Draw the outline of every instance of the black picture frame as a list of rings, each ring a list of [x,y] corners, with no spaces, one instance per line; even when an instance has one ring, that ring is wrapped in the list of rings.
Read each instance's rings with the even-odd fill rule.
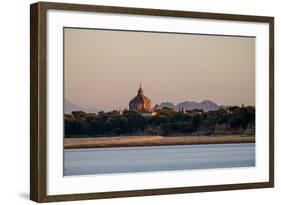
[[[196,12],[167,10],[119,7],[60,3],[38,2],[30,6],[30,99],[30,122],[31,120],[30,135],[30,199],[37,202],[51,202],[56,201],[79,200],[108,198],[141,196],[184,193],[218,191],[244,189],[274,187],[274,17],[257,16]],[[64,195],[47,195],[47,179],[46,138],[47,127],[46,124],[47,108],[46,110],[47,103],[46,66],[46,42],[47,38],[46,27],[46,13],[48,9],[57,10],[73,11],[96,12],[126,14],[149,15],[163,17],[167,16],[174,17],[208,19],[253,22],[261,22],[269,24],[269,80],[270,84],[269,88],[269,112],[270,110],[269,123],[269,181],[264,182],[203,186],[153,189],[91,193],[82,194],[80,193]]]

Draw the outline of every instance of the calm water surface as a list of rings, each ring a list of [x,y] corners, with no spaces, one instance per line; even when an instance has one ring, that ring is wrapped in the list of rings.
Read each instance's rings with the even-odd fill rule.
[[[202,145],[188,145],[166,146],[139,147],[105,148],[75,149],[64,149],[64,176],[77,175],[104,174],[115,173],[144,172],[159,171],[182,170],[200,169],[219,168],[242,167],[246,167],[255,166],[255,143],[243,143],[239,144],[224,144]]]

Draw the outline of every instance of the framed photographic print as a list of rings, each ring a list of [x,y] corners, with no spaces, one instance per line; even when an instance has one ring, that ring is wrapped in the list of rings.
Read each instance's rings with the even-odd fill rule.
[[[30,43],[31,80],[30,197],[33,201],[44,202],[184,193],[256,188],[274,187],[274,17],[210,13],[87,5],[39,2],[31,5]]]

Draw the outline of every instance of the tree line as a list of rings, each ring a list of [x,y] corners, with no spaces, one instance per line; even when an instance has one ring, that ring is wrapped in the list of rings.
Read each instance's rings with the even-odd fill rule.
[[[82,111],[75,111],[70,114],[64,114],[64,123],[65,137],[77,137],[81,136],[86,137],[119,136],[126,135],[161,135],[165,136],[182,135],[204,135],[227,134],[249,134],[253,135],[255,132],[255,107],[251,106],[245,107],[232,106],[227,108],[222,108],[216,111],[205,112],[197,109],[191,111],[181,112],[175,111],[169,108],[165,108],[158,110],[156,115],[147,117],[142,116],[140,113],[126,110],[121,114],[117,111],[93,113],[86,113]]]

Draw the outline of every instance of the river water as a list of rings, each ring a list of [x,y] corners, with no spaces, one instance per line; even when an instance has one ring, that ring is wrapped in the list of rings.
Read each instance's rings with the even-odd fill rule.
[[[239,144],[219,144],[197,145],[158,146],[136,147],[104,148],[72,149],[64,149],[64,176],[79,175],[106,174],[115,173],[145,172],[158,171],[183,170],[219,168],[242,167],[246,167],[255,166],[255,143],[243,143]]]

